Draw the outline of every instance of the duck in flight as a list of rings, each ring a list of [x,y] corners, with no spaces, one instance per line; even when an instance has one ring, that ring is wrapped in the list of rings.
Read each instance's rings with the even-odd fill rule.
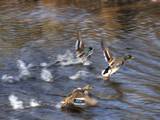
[[[80,59],[81,61],[82,59],[82,62],[88,61],[87,60],[93,53],[93,48],[91,47],[85,47],[84,43],[81,38],[80,35],[80,31],[78,31],[77,40],[75,46],[76,53],[76,57]]]
[[[112,56],[112,55],[109,49],[104,47],[104,43],[105,42],[101,41],[101,47],[103,51],[103,55],[104,55],[106,62],[108,62],[108,67],[104,70],[103,70],[101,74],[103,75],[101,76],[105,79],[103,80],[108,80],[112,74],[118,71],[121,67],[122,66],[123,66],[125,62],[134,58],[132,55],[128,55],[120,57],[116,57]]]

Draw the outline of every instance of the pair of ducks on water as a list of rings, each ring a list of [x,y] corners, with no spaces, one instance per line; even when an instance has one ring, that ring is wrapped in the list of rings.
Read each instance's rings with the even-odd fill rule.
[[[72,91],[61,103],[62,104],[61,107],[63,109],[69,108],[70,109],[74,109],[78,110],[88,106],[95,106],[97,103],[96,99],[92,98],[90,94],[92,87],[88,85],[83,88],[77,88]],[[133,56],[129,55],[128,55],[121,57],[113,57],[109,49],[107,48],[105,48],[104,43],[105,42],[101,41],[101,46],[103,53],[104,56],[107,63],[108,63],[108,67],[107,68],[103,70],[101,74],[104,80],[108,80],[113,73],[117,72],[124,63],[128,60],[130,60],[134,58]],[[93,54],[93,48],[91,47],[85,47],[85,46],[80,36],[80,32],[78,32],[78,37],[75,45],[76,53],[77,58],[81,59],[83,63],[84,62],[88,60],[87,59]]]

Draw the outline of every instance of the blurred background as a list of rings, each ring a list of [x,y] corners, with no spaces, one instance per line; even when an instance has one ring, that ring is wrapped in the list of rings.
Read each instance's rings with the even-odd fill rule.
[[[104,120],[108,119],[115,120],[126,120],[130,119],[135,120],[158,120],[160,116],[160,51],[160,4],[158,0],[84,0],[1,0],[0,3],[0,86],[0,120],[53,120],[57,119],[64,120]],[[68,50],[73,51],[69,54],[75,54],[74,47],[77,36],[77,30],[81,30],[81,36],[86,46],[92,46],[94,49],[94,53],[90,60],[93,63],[89,66],[76,65],[60,66],[54,66],[49,69],[53,76],[54,82],[47,82],[40,79],[40,74],[41,68],[38,68],[31,71],[33,78],[15,80],[20,73],[17,67],[17,60],[22,60],[26,65],[31,64],[38,65],[44,62],[49,63],[55,61],[58,55],[65,54]],[[99,103],[98,107],[88,108],[84,113],[79,113],[63,112],[54,106],[62,100],[64,95],[66,95],[72,90],[77,87],[82,87],[87,84],[90,84],[94,87],[93,92]],[[102,53],[100,45],[101,40],[105,41],[107,47],[109,47],[115,56],[119,56],[127,54],[131,54],[136,58],[129,62],[115,74],[112,76],[111,81],[104,81],[100,78],[97,77],[107,66]],[[30,98],[48,104],[48,106],[37,107],[33,107],[15,110],[13,109],[9,97],[14,94],[21,101],[23,101],[23,106],[28,106]],[[4,79],[4,75],[8,75],[13,77],[11,80]],[[75,80],[70,79],[74,75],[79,76]]]

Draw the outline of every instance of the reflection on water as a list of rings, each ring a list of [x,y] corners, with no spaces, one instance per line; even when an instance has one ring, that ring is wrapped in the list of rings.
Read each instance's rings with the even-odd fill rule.
[[[91,119],[95,120],[100,119],[100,120],[113,119],[117,120],[122,119],[159,119],[160,109],[160,89],[159,85],[160,69],[160,65],[159,60],[160,56],[159,52],[160,48],[160,11],[160,5],[156,3],[152,3],[148,1],[138,1],[120,5],[112,3],[112,4],[98,0],[27,0],[2,0],[0,3],[0,59],[0,75],[2,79],[0,85],[0,110],[2,111],[0,114],[0,118],[9,120],[20,119],[26,120],[31,119],[45,119],[50,120],[54,119],[86,120]],[[41,73],[44,68],[40,67],[29,70],[34,77],[23,80],[19,79],[14,81],[12,77],[16,78],[19,74],[19,70],[16,65],[16,61],[20,59],[27,65],[31,64],[35,65],[39,65],[42,63],[53,63],[57,58],[59,56],[65,53],[69,49],[74,56],[74,48],[77,32],[76,34],[77,29],[82,31],[82,38],[85,42],[87,46],[93,46],[95,50],[91,60],[92,64],[89,66],[84,66],[80,64],[64,66],[54,66],[54,65],[47,69],[47,75],[54,77],[54,82],[48,82],[41,80]],[[75,113],[65,113],[53,106],[63,99],[63,97],[75,88],[84,86],[86,84],[90,84],[94,87],[93,94],[98,100],[99,104],[97,107],[88,109],[84,112],[79,114]],[[120,56],[126,54],[132,54],[135,58],[135,60],[129,62],[112,77],[110,82],[106,81],[105,82],[99,77],[101,70],[105,68],[106,65],[99,43],[102,39],[105,40],[106,44],[110,47],[114,55]],[[17,95],[12,97],[12,100],[16,101],[16,107],[20,106],[23,100],[23,106],[35,106],[38,104],[33,100],[37,100],[52,106],[43,106],[45,107],[23,109],[16,111],[11,108],[9,100],[9,95]],[[10,82],[3,80],[7,78]]]

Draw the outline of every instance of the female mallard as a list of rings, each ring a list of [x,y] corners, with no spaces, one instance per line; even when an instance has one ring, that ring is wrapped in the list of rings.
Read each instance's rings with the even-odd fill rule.
[[[108,62],[108,67],[104,70],[103,70],[101,74],[102,74],[103,78],[106,80],[108,80],[111,75],[119,70],[122,65],[124,65],[124,63],[128,60],[130,60],[134,58],[133,56],[129,55],[128,55],[121,57],[113,57],[111,53],[108,48],[105,48],[104,45],[103,41],[101,41],[101,45],[103,52],[104,57],[105,57],[106,62]]]
[[[93,53],[93,48],[91,47],[85,47],[85,46],[80,36],[80,32],[78,30],[78,35],[77,40],[75,46],[76,53],[76,57],[81,59],[83,63],[84,62],[85,62],[89,56],[91,56]]]
[[[62,104],[61,107],[63,109],[67,109],[65,108],[70,109],[77,108],[81,109],[89,106],[95,106],[97,103],[97,101],[93,98],[90,96],[90,91],[92,88],[88,85],[83,88],[77,88],[72,91],[61,103]]]

